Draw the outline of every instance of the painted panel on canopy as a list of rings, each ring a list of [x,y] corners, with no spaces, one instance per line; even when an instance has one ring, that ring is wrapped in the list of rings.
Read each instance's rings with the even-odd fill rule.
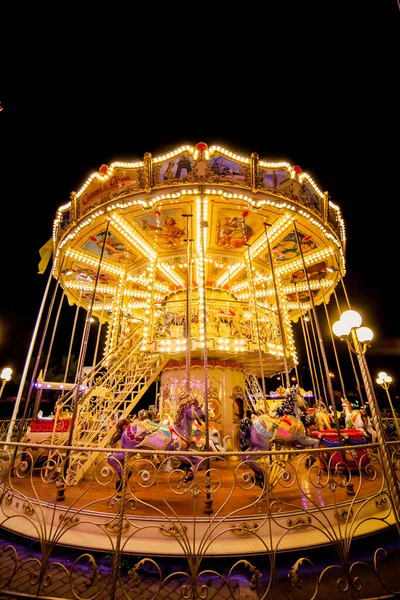
[[[154,165],[154,184],[160,184],[164,182],[176,180],[192,180],[191,176],[194,172],[195,161],[194,161],[190,153],[183,153],[158,164]]]
[[[149,213],[135,220],[138,225],[150,240],[158,244],[159,247],[165,249],[171,249],[180,247],[184,245],[184,240],[186,237],[186,219],[182,215],[183,209],[175,210],[159,211]]]
[[[70,278],[78,283],[80,282],[84,284],[90,283],[94,283],[96,279],[97,271],[97,267],[92,267],[86,264],[82,263],[78,261],[73,261],[71,268],[73,270],[73,274],[69,276]],[[118,279],[118,276],[114,274],[100,271],[99,278],[99,284],[105,285],[109,284],[112,285],[116,283]]]
[[[78,217],[85,215],[88,211],[109,201],[114,200],[121,196],[126,195],[137,190],[141,187],[141,173],[142,169],[121,169],[119,168],[114,171],[114,175],[105,181],[100,181],[96,178],[88,185],[84,192],[77,200],[77,205]]]
[[[304,291],[300,291],[297,293],[292,293],[287,295],[286,298],[288,302],[296,303],[299,301],[300,303],[304,303],[311,302],[311,300],[310,295],[308,290]],[[313,299],[315,299],[319,291],[320,290],[311,290],[311,292]]]
[[[104,247],[104,258],[116,263],[121,266],[132,265],[135,260],[135,256],[122,239],[118,237],[108,230],[107,238]],[[99,256],[100,256],[103,245],[106,232],[105,229],[96,234],[89,237],[83,248],[88,251]]]
[[[261,186],[275,190],[279,190],[280,186],[285,182],[290,180],[290,175],[286,169],[266,169],[263,174]]]
[[[306,269],[309,281],[313,281],[318,280],[325,279],[327,275],[326,264],[325,260],[308,266],[307,265]],[[282,278],[282,283],[286,285],[295,283],[306,282],[306,278],[305,276],[304,269],[300,269],[290,273],[286,273]]]
[[[277,244],[272,247],[271,251],[273,256],[276,261],[285,261],[300,257],[300,250],[297,244],[295,232],[293,231],[288,234]],[[304,255],[311,250],[316,250],[318,246],[312,236],[298,232],[298,236],[300,241],[302,251]]]
[[[233,182],[242,182],[250,185],[249,174],[249,169],[246,164],[239,162],[222,155],[216,155],[211,158],[208,165],[207,181],[214,182],[227,180]]]
[[[322,213],[323,209],[323,200],[317,196],[316,192],[310,184],[305,180],[301,183],[299,192],[300,202],[311,208],[316,210],[318,212]]]
[[[252,238],[257,230],[263,227],[263,223],[265,219],[261,216],[250,213],[246,215],[247,211],[237,211],[224,208],[218,208],[216,226],[214,233],[214,243],[218,246],[227,249],[236,249],[240,248]]]

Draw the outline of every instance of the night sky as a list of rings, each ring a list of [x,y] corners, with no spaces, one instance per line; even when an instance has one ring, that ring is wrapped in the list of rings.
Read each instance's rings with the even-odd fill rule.
[[[99,165],[117,160],[140,161],[147,150],[156,156],[182,144],[215,143],[243,155],[256,151],[262,159],[284,160],[302,167],[342,210],[348,234],[346,288],[353,308],[360,311],[366,324],[374,330],[375,338],[367,356],[373,378],[380,369],[391,373],[400,392],[400,330],[398,290],[399,225],[398,156],[399,123],[398,78],[399,69],[398,28],[400,13],[396,0],[372,3],[342,3],[343,10],[333,2],[323,11],[284,11],[277,17],[265,14],[264,27],[255,14],[225,21],[219,14],[213,27],[202,31],[175,25],[156,39],[115,31],[107,41],[107,49],[100,44],[100,32],[92,25],[92,50],[84,54],[74,35],[64,39],[59,31],[48,45],[42,39],[26,49],[23,65],[9,54],[0,91],[0,138],[1,210],[3,259],[0,304],[0,368],[11,365],[16,372],[21,372],[49,273],[38,275],[39,249],[50,237],[56,211]],[[159,49],[155,55],[148,55],[149,46]],[[200,24],[211,24],[203,13]],[[56,60],[55,67],[49,61],[50,52]]]

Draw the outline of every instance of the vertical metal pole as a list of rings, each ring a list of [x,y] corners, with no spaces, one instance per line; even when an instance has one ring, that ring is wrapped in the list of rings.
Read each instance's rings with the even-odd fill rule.
[[[67,381],[69,367],[72,350],[76,327],[79,311],[82,292],[82,290],[80,290],[79,299],[76,308],[74,321],[71,336],[68,354],[66,364],[64,376],[64,383],[68,382]],[[65,392],[63,389],[62,396],[63,397]]]
[[[49,348],[47,353],[46,360],[43,370],[43,379],[46,380],[46,375],[48,367],[50,361],[51,353],[53,348],[54,340],[58,324],[63,302],[65,297],[65,293],[63,290],[59,305],[55,320],[53,327]],[[40,403],[42,395],[42,389],[37,396],[33,411],[33,418],[35,418],[38,412],[40,407]]]
[[[261,348],[260,331],[259,326],[258,311],[256,298],[253,272],[250,251],[250,246],[247,244],[244,245],[247,246],[248,259],[250,276],[252,291],[256,324],[257,337],[258,347],[259,361],[262,381],[263,399],[263,407],[264,413],[267,413],[266,392],[264,375],[262,355]]]
[[[329,375],[329,370],[322,337],[321,332],[319,326],[318,317],[316,313],[315,305],[311,291],[308,274],[300,241],[295,220],[293,220],[294,229],[297,243],[301,257],[302,262],[308,289],[309,291],[313,315],[319,342],[320,350],[325,371],[326,384],[331,402],[336,411],[334,394],[333,393],[332,384]]]
[[[362,406],[364,406],[364,400],[361,387],[360,381],[355,367],[354,360],[352,353],[348,347],[349,356],[352,366],[357,388]],[[343,276],[340,279],[348,308],[351,309],[350,301],[349,300],[344,283]],[[339,315],[341,314],[341,311],[337,296],[334,290],[334,295],[337,306],[338,307]]]
[[[326,302],[324,302],[324,305],[326,317],[330,334],[332,344],[336,361],[336,363],[338,371],[341,384],[342,391],[343,397],[346,397],[346,393],[343,379],[337,353],[336,346],[334,338],[332,334],[332,330],[328,312]]]
[[[315,362],[313,353],[311,341],[310,334],[308,330],[308,325],[306,320],[305,323],[305,329],[307,341],[311,359],[312,371],[312,378],[313,382],[315,385],[315,390],[316,392],[314,396],[315,400],[317,402],[317,398],[321,397],[321,393],[320,389]]]
[[[314,378],[313,367],[311,363],[310,354],[309,343],[306,334],[305,327],[303,319],[304,319],[304,315],[301,314],[301,306],[298,292],[297,287],[297,283],[295,282],[295,286],[297,302],[298,306],[299,313],[299,317],[303,334],[308,364],[309,366],[312,383],[313,392],[315,401],[316,397],[316,390]]]
[[[392,414],[393,414],[394,423],[398,437],[399,442],[400,440],[400,430],[397,417],[395,411],[389,391],[389,383],[385,381],[381,384],[387,395]]]
[[[382,454],[384,466],[384,473],[395,510],[396,524],[399,533],[400,531],[400,491],[398,482],[393,463],[389,457],[383,433],[383,426],[378,403],[375,394],[369,370],[367,364],[365,356],[361,348],[361,344],[353,328],[351,332],[353,343],[356,352],[365,389],[371,412],[372,419],[377,436],[377,440],[379,445],[379,450]]]
[[[77,414],[79,390],[80,383],[82,378],[82,373],[85,357],[90,327],[90,319],[92,314],[95,296],[100,274],[101,268],[110,222],[108,219],[100,255],[96,276],[93,294],[89,310],[86,317],[85,326],[83,337],[83,346],[80,355],[77,368],[76,385],[74,389],[72,403],[72,413],[67,445],[71,445],[74,433]],[[69,463],[66,459],[66,465]]]
[[[193,283],[192,256],[192,248],[191,246],[193,239],[192,239],[190,223],[189,219],[194,215],[187,213],[181,215],[186,218],[187,239],[185,240],[187,244],[186,251],[187,270],[186,293],[186,325],[185,330],[186,338],[186,368],[185,372],[186,382],[186,398],[190,399],[191,383],[190,377],[191,371],[191,298]]]
[[[93,360],[93,368],[95,367],[97,359],[99,345],[101,333],[102,325],[102,321],[104,310],[105,298],[104,296],[103,303],[101,313],[101,314],[99,318],[99,323],[97,336],[96,343]]]
[[[290,381],[287,362],[286,353],[286,339],[284,327],[282,318],[280,305],[280,301],[277,290],[273,260],[272,254],[271,250],[268,236],[267,229],[268,224],[264,222],[265,235],[267,243],[268,253],[270,261],[271,268],[271,272],[273,283],[279,323],[281,333],[281,337],[283,352],[283,358],[285,371],[286,385],[287,388],[290,388]]]
[[[26,358],[24,369],[21,379],[19,388],[12,415],[7,434],[6,441],[8,443],[11,439],[21,400],[29,366],[33,351],[40,323],[43,313],[53,274],[51,270],[39,311],[31,341],[27,357]],[[25,415],[26,413],[27,403],[25,409]]]

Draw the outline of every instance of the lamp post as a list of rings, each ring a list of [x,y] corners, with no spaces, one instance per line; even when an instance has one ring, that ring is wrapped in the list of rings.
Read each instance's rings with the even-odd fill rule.
[[[400,506],[400,491],[398,485],[397,478],[388,454],[383,433],[383,429],[381,416],[371,377],[369,371],[365,357],[365,354],[373,337],[373,333],[371,329],[367,327],[361,327],[362,322],[362,318],[360,314],[353,310],[347,310],[341,314],[340,320],[334,323],[332,327],[333,333],[340,338],[340,340],[346,342],[350,351],[356,355],[358,360],[367,398],[371,409],[371,415],[375,430],[384,465],[384,471],[388,486],[397,516],[396,522],[399,530]]]
[[[5,385],[8,381],[10,381],[12,374],[12,369],[8,367],[5,368],[4,367],[0,375],[2,382],[0,390],[0,398],[1,398]]]
[[[384,372],[380,372],[376,381],[379,385],[381,385],[386,392],[389,402],[390,406],[393,416],[395,426],[397,433],[399,441],[400,439],[400,430],[397,418],[392,402],[389,391],[389,386],[392,381],[392,377],[391,377]]]

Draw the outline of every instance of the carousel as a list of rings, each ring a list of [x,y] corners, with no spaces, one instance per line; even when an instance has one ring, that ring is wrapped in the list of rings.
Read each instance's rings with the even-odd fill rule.
[[[373,446],[375,440],[366,430],[338,425],[337,399],[333,393],[317,309],[337,303],[336,288],[345,275],[346,230],[340,209],[298,165],[261,159],[255,152],[248,157],[200,141],[196,146],[183,146],[158,157],[145,153],[143,161],[103,164],[56,212],[51,241],[43,252],[43,272],[49,259],[51,270],[32,344],[39,352],[28,357],[24,377],[31,377],[18,438],[13,434],[19,415],[22,383],[3,453],[3,527],[39,539],[58,539],[60,544],[109,551],[116,543],[121,553],[159,555],[219,555],[245,555],[331,544],[353,523],[352,536],[367,535],[396,522],[384,471],[389,467]],[[309,393],[291,383],[299,380],[295,328],[302,334],[311,376]],[[271,406],[281,399],[279,428],[274,421],[268,443],[258,441],[270,431],[267,415],[278,416]],[[321,414],[321,420],[309,429],[295,409]],[[52,357],[64,344],[64,359],[55,378]],[[49,395],[54,401],[51,414],[43,416]],[[279,390],[271,382],[276,375],[282,379]]]

